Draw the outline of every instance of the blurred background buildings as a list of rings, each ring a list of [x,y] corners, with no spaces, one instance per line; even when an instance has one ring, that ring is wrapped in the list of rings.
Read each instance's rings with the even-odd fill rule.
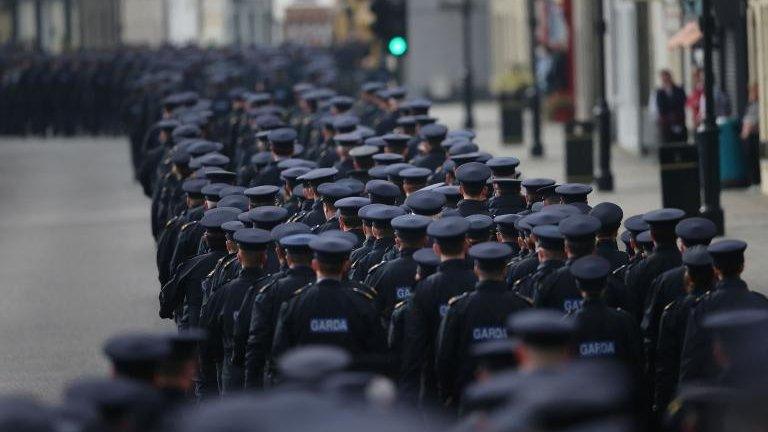
[[[459,99],[467,83],[463,44],[469,43],[473,95],[479,99],[513,94],[520,99],[535,80],[541,95],[543,121],[592,120],[597,91],[594,77],[600,64],[594,54],[599,35],[595,30],[596,1],[583,0],[0,0],[0,44],[43,52],[58,53],[84,48],[94,49],[136,45],[151,46],[196,44],[206,46],[296,43],[349,46],[367,53],[361,67],[373,69],[385,67],[396,70],[410,92],[441,100]],[[701,34],[699,27],[701,0],[604,0],[606,97],[610,110],[614,142],[631,152],[646,153],[659,145],[653,97],[661,70],[668,69],[689,95],[697,91],[696,72],[702,63]],[[750,104],[750,84],[768,82],[768,0],[713,0],[717,25],[714,42],[716,94],[724,96],[723,117],[742,117]],[[765,104],[758,104],[760,142],[768,142],[768,111]],[[767,100],[768,85],[753,88],[756,100]],[[696,108],[687,120],[692,132],[697,125]],[[532,7],[536,23],[534,31],[529,31],[529,11]],[[530,65],[532,51],[537,58],[534,74]]]

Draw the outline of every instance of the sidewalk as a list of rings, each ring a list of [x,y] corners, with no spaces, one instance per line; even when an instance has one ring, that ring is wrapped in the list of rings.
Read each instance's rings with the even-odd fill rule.
[[[722,205],[725,212],[726,236],[746,240],[749,244],[745,277],[752,287],[768,295],[768,271],[760,271],[768,267],[768,197],[755,190],[737,190],[725,190],[722,195]],[[520,169],[525,177],[548,177],[564,182],[563,128],[556,124],[545,124],[541,130],[545,156],[537,159],[530,158],[528,144],[505,146],[500,143],[499,114],[497,103],[485,102],[476,105],[475,114],[477,142],[481,149],[496,155],[513,155],[521,160]],[[592,204],[604,201],[614,202],[624,209],[626,217],[661,207],[660,176],[659,167],[654,153],[644,157],[632,154],[614,145],[612,155],[612,166],[616,190],[612,193],[596,191],[589,196]],[[459,103],[434,106],[430,112],[451,129],[463,127],[463,108]]]

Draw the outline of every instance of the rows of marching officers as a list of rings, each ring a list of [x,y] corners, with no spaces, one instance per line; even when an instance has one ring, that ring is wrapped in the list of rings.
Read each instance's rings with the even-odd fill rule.
[[[127,123],[136,177],[151,200],[151,231],[156,241],[160,317],[173,320],[178,331],[167,333],[126,332],[110,337],[103,349],[113,368],[112,378],[80,378],[66,388],[62,405],[53,409],[22,399],[0,397],[0,431],[340,431],[556,431],[757,430],[767,426],[768,301],[742,280],[747,242],[718,238],[714,223],[673,208],[651,209],[640,215],[626,215],[616,203],[591,201],[592,187],[542,178],[513,156],[490,155],[470,130],[451,130],[430,114],[431,102],[390,83],[366,79],[348,91],[358,71],[340,71],[327,54],[293,47],[248,57],[260,79],[246,84],[238,58],[212,50],[146,55],[130,103],[138,103]]]
[[[450,130],[429,114],[430,101],[409,97],[403,88],[365,81],[356,97],[340,95],[330,89],[303,82],[293,85],[295,107],[276,106],[269,92],[232,91],[227,134],[217,136],[179,120],[174,111],[197,103],[197,93],[176,93],[163,100],[163,117],[156,122],[158,156],[152,188],[152,229],[157,241],[161,317],[174,320],[180,331],[203,328],[207,335],[199,350],[200,368],[194,396],[200,400],[277,387],[284,379],[279,360],[297,348],[328,346],[344,349],[355,369],[386,377],[396,386],[398,400],[409,407],[461,416],[468,428],[491,425],[510,429],[515,406],[535,403],[519,390],[550,386],[568,388],[567,379],[579,381],[571,395],[543,391],[540,397],[563,408],[539,414],[565,423],[625,416],[626,427],[648,430],[686,425],[685,411],[711,407],[720,391],[760,392],[764,377],[768,302],[741,279],[746,242],[728,239],[713,241],[717,234],[714,223],[673,208],[653,209],[627,218],[616,203],[591,203],[589,184],[560,184],[521,169],[519,159],[486,154],[470,130]],[[622,366],[624,384],[604,395],[607,377],[617,378],[611,366],[594,367],[600,359]],[[687,401],[685,389],[707,384]]]

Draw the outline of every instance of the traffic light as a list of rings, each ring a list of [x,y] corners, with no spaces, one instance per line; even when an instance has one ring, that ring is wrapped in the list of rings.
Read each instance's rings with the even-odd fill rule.
[[[407,53],[408,49],[408,44],[406,28],[406,7],[405,0],[373,0],[370,6],[371,12],[376,16],[376,20],[373,26],[373,30],[376,35],[387,48],[389,53],[395,57],[399,57]]]
[[[395,36],[389,40],[388,47],[389,53],[395,57],[399,57],[403,55],[407,52],[408,48],[408,42],[404,37],[400,36]]]

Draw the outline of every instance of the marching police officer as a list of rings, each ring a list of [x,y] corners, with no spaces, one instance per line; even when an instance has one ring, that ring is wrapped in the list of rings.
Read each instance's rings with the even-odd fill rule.
[[[283,275],[262,287],[254,299],[245,357],[245,388],[250,389],[261,388],[273,373],[274,365],[274,358],[271,354],[274,335],[280,309],[284,302],[290,300],[297,291],[315,282],[315,273],[312,267],[312,252],[308,244],[317,237],[308,231],[302,232],[293,229],[284,233],[273,232],[273,236],[279,242],[279,246],[285,251],[285,259],[287,263],[287,269]],[[283,231],[278,227],[273,231]]]
[[[386,349],[384,332],[378,319],[371,295],[349,284],[344,278],[344,273],[352,247],[350,243],[342,239],[331,237],[322,237],[311,240],[309,244],[315,255],[314,264],[318,281],[296,292],[292,298],[281,309],[275,334],[273,349],[273,355],[277,357],[292,347],[310,344],[324,344],[342,347],[354,356],[368,356],[383,355]]]
[[[740,240],[724,239],[710,245],[707,250],[712,257],[714,269],[718,280],[713,290],[701,296],[691,311],[687,324],[680,364],[680,383],[687,383],[693,380],[701,380],[712,379],[718,374],[719,369],[713,358],[711,333],[702,325],[709,314],[730,309],[768,309],[768,299],[763,295],[750,290],[746,283],[740,278],[744,268],[744,252],[747,247],[747,243]]]
[[[440,398],[445,406],[458,407],[465,386],[471,381],[475,369],[471,354],[472,347],[476,344],[492,340],[507,339],[506,321],[511,314],[530,306],[529,302],[507,289],[505,281],[506,262],[511,256],[512,251],[508,246],[494,242],[484,242],[476,245],[469,249],[469,255],[475,262],[475,268],[478,278],[474,291],[465,293],[450,300],[448,309],[442,321],[437,344],[435,368],[438,379]]]
[[[391,224],[396,236],[396,245],[398,252],[396,258],[386,262],[368,276],[365,283],[374,289],[377,293],[375,302],[385,328],[389,328],[390,319],[395,305],[409,298],[416,282],[417,264],[412,255],[427,244],[426,232],[428,226],[432,221],[429,217],[412,214],[398,216],[392,219]]]
[[[711,257],[705,245],[695,245],[687,248],[683,253],[682,259],[684,266],[684,295],[668,304],[664,309],[660,319],[657,345],[655,351],[654,404],[654,410],[657,416],[663,414],[676,393],[679,378],[680,362],[688,319],[691,310],[697,303],[700,297],[711,290],[716,282]]]
[[[420,282],[411,299],[405,321],[403,370],[400,377],[404,393],[412,398],[419,397],[426,402],[434,402],[437,396],[437,378],[434,371],[434,356],[440,323],[448,308],[448,300],[473,289],[478,279],[466,261],[466,233],[470,224],[462,217],[453,216],[440,218],[430,224],[427,229],[427,234],[435,240],[434,248],[441,261],[437,272]]]

